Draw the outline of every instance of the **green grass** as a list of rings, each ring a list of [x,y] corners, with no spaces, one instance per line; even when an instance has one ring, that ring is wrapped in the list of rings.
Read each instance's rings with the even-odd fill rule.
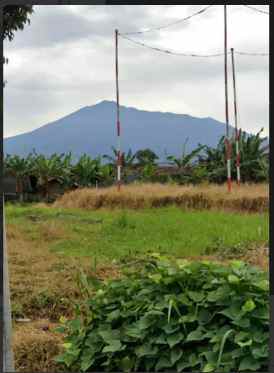
[[[213,252],[217,249],[221,250],[234,249],[238,247],[247,248],[254,244],[268,244],[268,214],[240,214],[223,212],[205,211],[187,212],[175,207],[142,210],[88,211],[72,209],[43,208],[27,205],[7,205],[5,210],[8,223],[16,224],[30,239],[38,242],[45,238],[41,235],[41,224],[50,223],[59,224],[65,232],[65,236],[49,239],[48,246],[50,251],[67,256],[87,256],[95,258],[101,263],[107,263],[113,260],[121,260],[143,255],[150,252],[179,256],[200,255]]]

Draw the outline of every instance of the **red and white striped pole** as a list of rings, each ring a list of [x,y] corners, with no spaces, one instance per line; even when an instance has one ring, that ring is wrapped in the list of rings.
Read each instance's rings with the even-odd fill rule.
[[[118,190],[120,190],[121,186],[121,174],[122,160],[121,147],[120,136],[121,132],[120,121],[120,117],[119,96],[119,92],[118,71],[118,31],[116,28],[115,33],[115,55],[116,75],[116,95],[117,115],[117,182]]]
[[[235,131],[236,151],[236,159],[237,179],[237,184],[240,185],[240,153],[239,148],[240,132],[238,129],[238,114],[237,101],[236,82],[235,64],[234,55],[234,50],[235,49],[231,48],[232,66],[233,80],[234,100],[234,106],[235,126]]]
[[[229,138],[229,119],[228,98],[228,81],[227,60],[227,7],[228,6],[224,5],[224,59],[225,81],[225,101],[226,123],[226,137],[225,142],[226,148],[226,152],[227,174],[227,180],[228,192],[230,192],[232,187],[231,180],[231,148]]]

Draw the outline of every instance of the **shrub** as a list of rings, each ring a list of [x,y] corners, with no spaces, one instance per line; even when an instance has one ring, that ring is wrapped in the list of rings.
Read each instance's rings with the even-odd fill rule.
[[[129,273],[123,278],[104,283],[87,302],[88,310],[86,315],[65,323],[59,330],[67,333],[64,353],[58,357],[57,361],[74,371],[192,371],[212,372],[249,371],[266,371],[268,356],[269,321],[268,281],[265,273],[236,260],[227,266],[205,261],[188,263],[184,261],[174,263],[155,259],[148,263],[142,272]]]

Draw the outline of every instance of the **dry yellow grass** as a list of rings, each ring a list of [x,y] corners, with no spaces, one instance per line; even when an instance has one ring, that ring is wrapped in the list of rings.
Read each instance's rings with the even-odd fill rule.
[[[43,317],[58,318],[62,314],[71,314],[72,310],[68,301],[78,295],[77,288],[75,282],[75,275],[79,267],[79,261],[75,258],[59,258],[54,254],[50,253],[47,246],[49,234],[44,225],[44,231],[39,244],[35,241],[28,238],[20,228],[13,224],[7,224],[7,241],[12,307],[15,312],[22,316],[32,317]],[[52,227],[48,226],[51,232]]]
[[[213,185],[185,186],[154,184],[137,184],[133,185],[122,186],[119,192],[115,186],[99,189],[89,188],[85,188],[69,192],[64,195],[53,204],[56,207],[94,209],[103,208],[139,208],[162,207],[173,204],[184,208],[195,209],[212,209],[212,208],[254,212],[262,212],[268,210],[269,198],[269,188],[268,184],[246,184],[239,187],[235,184],[231,193],[227,193],[227,185]]]
[[[48,322],[48,320],[41,320],[25,324],[15,324],[13,338],[13,346],[15,365],[16,371],[25,372],[60,372],[60,366],[53,361],[54,357],[58,355],[62,350],[62,336],[54,332],[53,328],[58,326]]]
[[[80,293],[76,281],[76,277],[81,267],[87,273],[92,273],[91,260],[86,260],[86,258],[82,258],[59,256],[54,253],[50,252],[48,247],[53,238],[60,238],[65,234],[60,222],[44,222],[40,224],[40,238],[33,241],[20,226],[11,223],[7,224],[7,241],[11,299],[13,312],[17,317],[43,318],[58,319],[62,315],[71,316],[73,312],[73,301],[80,297]],[[114,268],[97,266],[96,274],[99,278],[116,277],[118,272]]]

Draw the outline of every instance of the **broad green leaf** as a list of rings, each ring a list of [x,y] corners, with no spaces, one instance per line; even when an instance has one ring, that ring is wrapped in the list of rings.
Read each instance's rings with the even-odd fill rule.
[[[167,357],[161,356],[155,367],[155,370],[158,371],[162,371],[163,369],[172,367],[172,364],[170,360]]]
[[[198,292],[190,291],[187,293],[190,299],[196,302],[201,302],[204,298],[204,294],[202,292]]]
[[[75,319],[70,321],[69,320],[68,324],[70,328],[74,331],[78,331],[81,327],[81,320],[79,319]]]
[[[228,278],[228,282],[232,284],[238,284],[240,281],[239,277],[238,277],[234,275],[229,275]]]
[[[256,307],[256,306],[252,299],[249,299],[249,301],[248,299],[242,307],[242,310],[245,312],[249,312],[253,311]]]
[[[126,335],[133,338],[142,339],[144,334],[143,335],[143,331],[139,328],[135,327],[137,326],[134,326],[126,328],[124,332],[125,334]]]
[[[194,353],[192,353],[189,357],[189,361],[192,367],[194,367],[198,365],[199,363],[200,365],[200,358]]]
[[[251,349],[252,354],[255,359],[266,358],[270,357],[269,356],[269,348],[267,344],[266,345],[262,345],[262,346]]]
[[[103,348],[102,352],[104,353],[111,352],[115,352],[123,350],[126,347],[121,344],[120,340],[113,340],[108,342],[109,344]]]
[[[261,365],[257,360],[250,356],[242,359],[239,366],[239,371],[257,371],[260,369]]]
[[[192,323],[198,320],[197,316],[193,313],[187,315],[185,315],[179,318],[179,322],[181,321],[185,323]]]
[[[177,301],[185,305],[191,305],[192,303],[186,295],[187,294],[182,293],[177,297]]]
[[[260,282],[253,284],[257,287],[262,290],[267,291],[269,290],[269,281],[267,280],[260,280],[262,281],[258,281]]]
[[[165,324],[167,325],[163,325],[165,326],[161,328],[164,330],[166,334],[170,334],[174,333],[180,329],[180,325],[176,324]]]
[[[135,362],[134,359],[131,359],[127,356],[125,357],[121,360],[121,367],[124,372],[130,372],[134,366]]]
[[[145,316],[141,318],[136,324],[139,329],[143,330],[147,329],[153,325],[154,323],[155,325],[155,320],[154,318],[150,318]]]
[[[172,366],[182,357],[183,353],[183,352],[182,348],[178,347],[174,347],[176,348],[172,348],[170,356],[170,361],[171,359]]]
[[[115,310],[109,313],[107,317],[107,321],[111,322],[118,319],[120,316],[120,311],[119,309],[115,309]]]
[[[88,358],[83,359],[81,363],[81,370],[85,372],[86,371],[91,367],[95,360],[92,356],[91,358],[88,359]]]
[[[186,339],[186,341],[199,341],[204,339],[205,337],[205,333],[199,328],[197,329],[196,330],[191,332],[192,333],[189,333]]]
[[[149,275],[149,278],[155,282],[155,283],[159,283],[161,281],[162,277],[162,275],[158,273],[158,274]]]
[[[192,367],[192,364],[190,362],[183,359],[181,359],[178,363],[177,361],[176,368],[177,372],[181,372],[182,371],[186,368]]]
[[[198,313],[197,319],[198,319],[199,324],[203,325],[209,323],[212,319],[216,313],[209,312],[207,309],[201,309]]]
[[[216,368],[217,367],[212,364],[208,363],[204,366],[204,367],[202,371],[204,373],[208,373],[214,371]]]
[[[59,326],[61,327],[57,327],[53,330],[56,332],[61,333],[65,333],[66,329],[65,327]]]
[[[157,354],[158,350],[157,346],[151,346],[151,345],[147,343],[148,344],[144,344],[136,348],[135,351],[136,354],[139,358],[145,356],[155,356]]]
[[[177,333],[169,335],[168,334],[166,339],[168,344],[170,348],[174,347],[175,345],[179,343],[184,339],[184,335],[182,333],[178,332]]]
[[[154,343],[157,344],[165,344],[163,345],[167,344],[166,335],[164,334],[159,335],[155,340]]]
[[[120,336],[120,332],[117,330],[100,330],[102,331],[98,331],[98,333],[103,339],[106,343],[108,343],[114,340],[118,340]]]

